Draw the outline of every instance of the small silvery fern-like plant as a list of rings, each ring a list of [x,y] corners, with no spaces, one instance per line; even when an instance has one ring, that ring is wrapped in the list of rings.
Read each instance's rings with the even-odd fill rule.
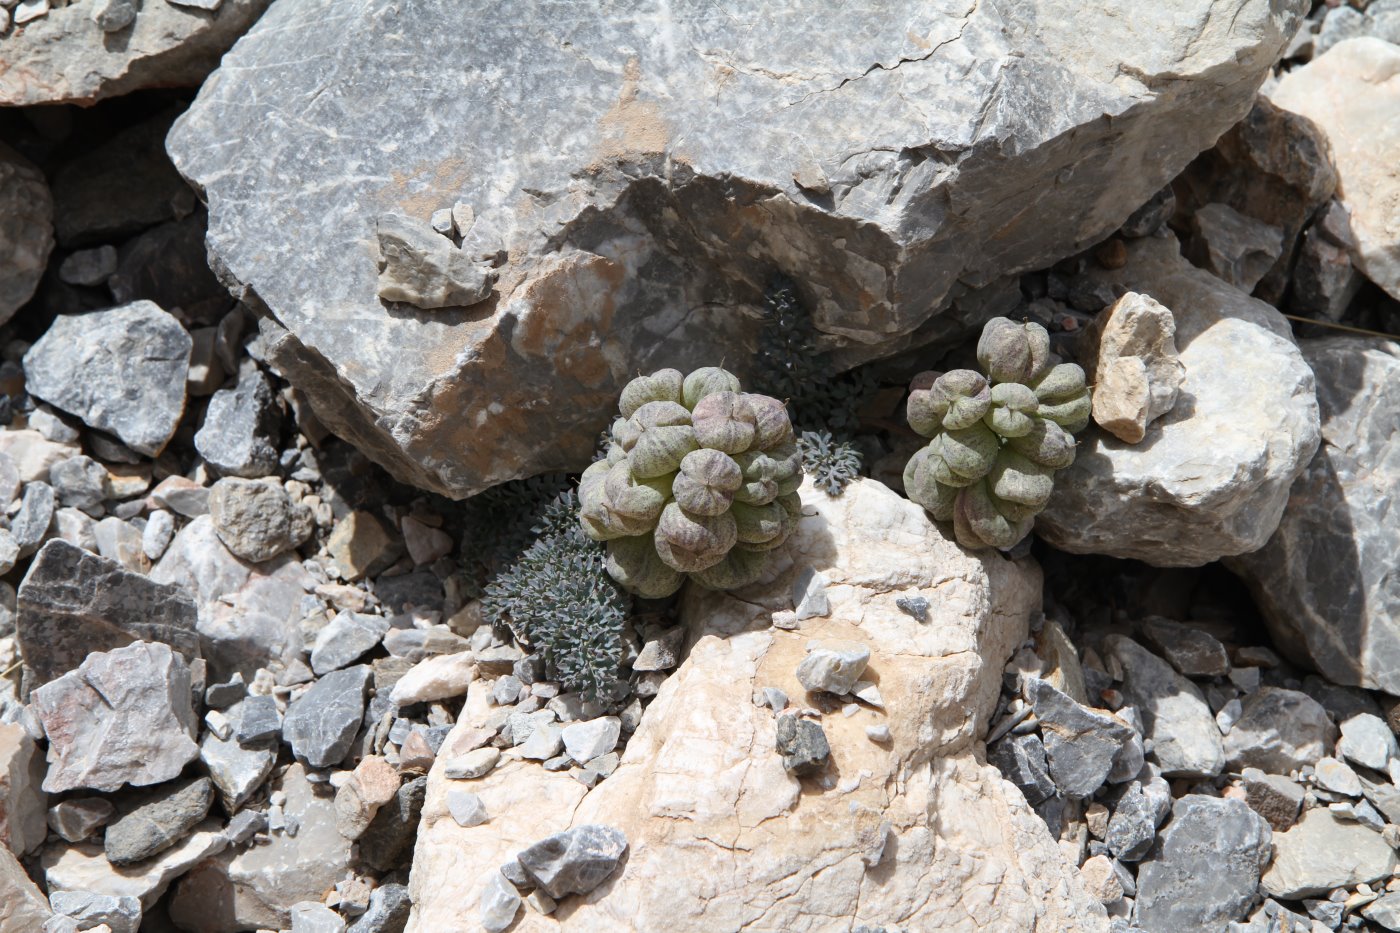
[[[625,650],[624,637],[632,599],[615,584],[606,570],[607,557],[604,548],[584,534],[580,527],[578,497],[569,489],[551,502],[534,528],[537,537],[516,561],[487,585],[482,605],[489,620],[508,626],[516,637],[544,657],[550,676],[558,679],[566,689],[582,692],[587,698],[606,701],[621,696],[624,686],[620,669]]]

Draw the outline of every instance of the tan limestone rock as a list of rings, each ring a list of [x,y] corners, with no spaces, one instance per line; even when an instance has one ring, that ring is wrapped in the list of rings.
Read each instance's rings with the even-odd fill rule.
[[[1185,373],[1175,345],[1176,324],[1171,311],[1151,297],[1129,291],[1101,313],[1083,339],[1085,368],[1094,386],[1092,415],[1096,423],[1123,442],[1134,445],[1143,439],[1148,424],[1173,409]]]
[[[618,929],[819,931],[839,922],[940,930],[1043,929],[1103,930],[1107,920],[1018,791],[982,760],[981,744],[1006,658],[1026,638],[1029,613],[1039,605],[1040,573],[1033,563],[965,552],[943,534],[920,509],[876,482],[861,479],[836,500],[804,487],[804,518],[763,581],[732,595],[692,589],[683,596],[682,613],[690,639],[688,655],[646,711],[616,773],[587,793],[567,774],[549,774],[531,762],[509,761],[479,781],[448,781],[441,763],[431,773],[410,886],[414,907],[409,933],[452,933],[476,929],[481,891],[492,872],[530,842],[572,826],[599,822],[624,831],[630,847],[623,867],[589,895],[563,900],[550,916],[525,911],[513,930],[605,931]],[[821,722],[832,748],[826,771],[801,781],[785,772],[775,748],[775,716],[750,700],[757,688],[777,687],[805,706],[795,671],[810,641],[860,641],[872,650],[865,678],[877,683],[886,708],[825,716]],[[793,579],[810,567],[827,575],[831,614],[786,632],[771,627],[772,614],[790,608]],[[495,819],[477,827],[460,828],[449,814],[445,795],[452,786],[476,792]],[[474,683],[458,730],[489,714],[484,686]],[[920,623],[894,605],[905,595],[929,600],[929,622]],[[877,745],[864,730],[887,725],[892,741]]]

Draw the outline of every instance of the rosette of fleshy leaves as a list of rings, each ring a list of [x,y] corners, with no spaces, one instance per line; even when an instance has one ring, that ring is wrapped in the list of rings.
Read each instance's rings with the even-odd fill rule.
[[[906,493],[939,520],[952,520],[957,540],[966,548],[1013,547],[1030,532],[1035,516],[1045,507],[1053,489],[1054,473],[1072,464],[1076,449],[1073,435],[1088,424],[1091,402],[1084,372],[1078,365],[1060,362],[1050,351],[1049,333],[1040,325],[995,318],[986,324],[977,346],[977,357],[987,375],[970,370],[955,370],[939,375],[930,388],[913,390],[907,404],[907,421],[916,432],[932,440],[908,462],[904,474]]]
[[[784,404],[772,397],[741,392],[738,378],[723,369],[709,366],[685,376],[671,368],[632,380],[621,393],[620,416],[611,427],[607,454],[584,472],[579,487],[581,525],[590,537],[607,543],[609,573],[622,587],[642,597],[659,598],[676,592],[688,576],[707,588],[725,590],[749,584],[762,575],[768,552],[784,543],[797,523],[801,508],[796,491],[803,480],[802,461]]]

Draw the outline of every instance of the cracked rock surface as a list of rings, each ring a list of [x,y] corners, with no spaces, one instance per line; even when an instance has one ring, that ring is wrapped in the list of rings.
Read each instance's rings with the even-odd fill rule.
[[[514,760],[469,783],[446,778],[442,757],[431,773],[410,888],[415,906],[408,933],[467,931],[478,915],[483,878],[542,837],[590,823],[617,827],[629,842],[625,868],[588,895],[562,902],[556,915],[527,914],[522,930],[611,930],[822,929],[834,916],[855,924],[948,929],[976,928],[970,892],[997,885],[996,921],[1011,929],[1106,930],[1107,920],[1057,853],[1055,844],[1018,792],[978,759],[977,748],[1000,685],[1001,668],[985,659],[1005,657],[1026,636],[1028,614],[1039,604],[1040,574],[1033,561],[965,553],[909,503],[876,482],[858,479],[838,500],[804,486],[804,519],[766,579],[734,595],[689,590],[681,608],[691,636],[689,654],[647,710],[615,773],[590,793],[577,781]],[[801,780],[786,773],[774,746],[776,715],[749,699],[763,686],[803,695],[794,673],[808,639],[864,641],[887,708],[823,716],[832,751],[827,770]],[[794,633],[769,627],[771,613],[789,604],[793,579],[808,566],[821,566],[830,581],[831,614]],[[490,812],[513,817],[464,828],[450,815],[448,791],[469,786]],[[477,681],[446,747],[465,738],[490,711],[487,684]],[[894,605],[901,595],[926,597],[930,622],[922,624]],[[873,743],[865,727],[886,723],[891,743]],[[895,552],[875,545],[893,538],[909,544]]]
[[[963,296],[1096,243],[1243,115],[1305,4],[1175,0],[1137,9],[1132,17],[1064,1],[906,0],[876,8],[742,3],[723,13],[707,3],[607,3],[586,13],[544,16],[527,5],[427,0],[408,9],[390,0],[281,0],[239,43],[168,137],[173,162],[210,203],[209,247],[246,299],[263,303],[267,360],[307,394],[320,417],[403,480],[459,498],[528,472],[584,466],[621,386],[638,371],[729,358],[742,370],[755,339],[761,292],[775,271],[798,272],[821,339],[848,364],[961,334],[991,310]],[[478,305],[422,311],[378,297],[376,220],[388,212],[425,220],[450,208],[463,250],[498,264],[495,294]]]

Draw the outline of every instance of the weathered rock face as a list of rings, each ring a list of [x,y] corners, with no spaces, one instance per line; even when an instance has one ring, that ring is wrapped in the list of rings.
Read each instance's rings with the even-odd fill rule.
[[[804,518],[765,579],[734,596],[692,589],[682,599],[691,642],[688,656],[648,708],[616,772],[592,792],[531,762],[507,762],[479,780],[457,783],[444,777],[453,741],[490,713],[487,684],[473,683],[463,716],[432,771],[410,886],[415,908],[409,931],[449,933],[476,929],[480,894],[497,868],[531,843],[572,826],[597,823],[621,830],[630,846],[624,866],[591,894],[564,902],[552,919],[527,912],[518,929],[822,930],[837,916],[845,922],[945,929],[1103,929],[1105,919],[1022,796],[980,760],[979,742],[997,694],[1004,659],[1025,636],[1027,613],[1039,602],[1039,575],[1033,564],[970,554],[955,546],[918,508],[876,483],[860,479],[837,500],[804,487]],[[865,677],[878,680],[884,708],[822,718],[832,757],[825,770],[801,780],[785,772],[775,745],[775,715],[750,700],[756,689],[773,686],[798,699],[806,694],[795,674],[809,640],[865,643],[872,652]],[[769,627],[773,612],[790,607],[793,580],[812,567],[827,575],[831,612],[790,632]],[[451,817],[446,794],[451,787],[471,789],[494,817],[482,826],[462,827]],[[894,605],[899,596],[927,598],[929,622],[921,623]],[[891,742],[877,745],[864,731],[875,724],[889,727]],[[973,895],[988,884],[998,888],[991,901]]]
[[[1053,261],[1103,237],[1250,108],[1255,89],[1295,24],[1302,0],[1178,0],[1138,10],[1131,19],[1054,0],[992,4],[958,0],[867,8],[749,4],[718,17],[707,3],[604,6],[581,29],[509,2],[480,7],[428,0],[403,10],[388,0],[292,0],[275,5],[228,57],[168,139],[174,162],[209,198],[211,249],[232,278],[267,305],[268,360],[309,394],[320,418],[405,480],[458,497],[525,473],[585,465],[622,384],[638,371],[746,360],[761,292],[776,270],[793,274],[827,343],[849,363],[936,339],[966,325],[932,317],[968,288]],[[376,224],[385,213],[423,219],[455,204],[463,250],[498,262],[495,294],[480,305],[424,311],[379,299]],[[270,122],[245,105],[254,79],[263,105],[302,119]],[[381,128],[373,140],[356,130],[370,120]]]
[[[82,419],[90,427],[110,432],[135,451],[154,457],[160,454],[172,436],[185,409],[185,386],[192,341],[177,319],[149,301],[140,302],[91,313],[60,316],[24,356],[26,386],[30,393]]]
[[[190,660],[200,657],[197,611],[193,601],[179,587],[154,583],[148,578],[57,538],[47,543],[36,557],[19,588],[17,599],[17,631],[25,662],[41,684],[78,667],[90,653],[110,650],[140,640],[166,643]]]
[[[1317,376],[1317,395],[1322,417],[1323,444],[1293,488],[1279,528],[1262,550],[1231,560],[1230,567],[1248,582],[1281,651],[1316,668],[1332,681],[1400,693],[1400,582],[1393,573],[1394,556],[1400,544],[1400,517],[1392,507],[1396,476],[1400,474],[1400,440],[1394,432],[1400,413],[1400,346],[1390,341],[1346,337],[1301,341],[1302,350]]]
[[[1057,475],[1054,492],[1036,527],[1041,536],[1062,550],[1137,559],[1163,566],[1192,566],[1261,548],[1277,527],[1291,485],[1318,447],[1319,423],[1312,375],[1279,312],[1186,262],[1174,239],[1149,237],[1131,242],[1127,266],[1115,271],[1095,270],[1088,277],[1150,296],[1172,310],[1183,377],[1173,409],[1147,427],[1143,441],[1131,447],[1093,427],[1081,437],[1075,463]]]
[[[4,933],[21,933],[25,931],[38,930],[51,915],[47,899],[26,873],[24,868],[6,846],[0,846],[0,930]]]
[[[1392,129],[1400,119],[1400,46],[1370,36],[1343,41],[1314,61],[1287,74],[1270,94],[1274,104],[1310,119],[1323,129],[1331,144],[1338,175],[1341,200],[1351,213],[1351,229],[1355,242],[1354,259],[1360,271],[1392,296],[1400,299],[1400,174],[1395,169],[1400,160],[1400,141]]]
[[[219,58],[265,9],[271,0],[224,0],[213,11],[165,2],[142,3],[133,23],[109,33],[92,18],[93,4],[63,5],[19,27],[4,38],[4,54],[0,66],[0,106],[14,106],[60,102],[86,103],[148,87],[196,85],[218,64]]]
[[[42,172],[12,148],[0,143],[0,278],[0,323],[7,321],[33,294],[41,278],[54,241],[52,224],[53,202]]]

